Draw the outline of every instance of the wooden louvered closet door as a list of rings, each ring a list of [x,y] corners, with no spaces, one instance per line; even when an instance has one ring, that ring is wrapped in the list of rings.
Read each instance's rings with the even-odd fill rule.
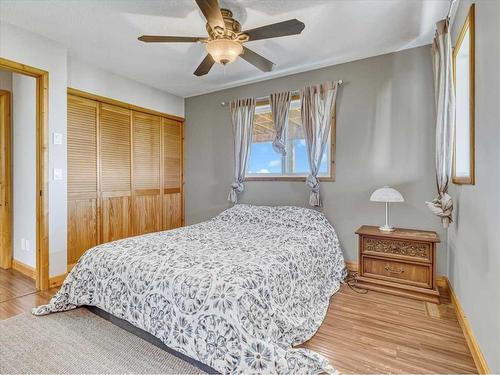
[[[100,104],[100,148],[100,167],[102,226],[102,242],[107,242],[127,237],[133,235],[131,220],[132,198],[131,163],[131,115],[130,110],[106,104]]]
[[[72,96],[68,96],[67,142],[68,182],[68,229],[67,233],[68,259],[68,266],[74,265],[86,250],[98,244],[99,240],[98,193],[97,146],[97,126],[98,104],[94,101]]]
[[[160,163],[161,163],[160,143],[161,139],[161,117],[135,112],[133,114],[132,136],[133,142],[133,185],[134,189],[133,200],[133,213],[134,231],[136,235],[159,231],[162,229],[161,175]]]
[[[162,134],[163,148],[163,175],[164,179],[163,184],[164,189],[163,220],[163,228],[166,230],[176,228],[183,225],[183,199],[182,194],[183,190],[182,157],[183,153],[182,146],[183,142],[182,135],[182,123],[174,120],[163,118]]]
[[[136,235],[176,228],[183,225],[183,172],[182,153],[183,123],[151,112],[131,109],[129,105],[114,105],[74,95],[68,95],[68,265],[70,269],[84,252],[95,245]]]

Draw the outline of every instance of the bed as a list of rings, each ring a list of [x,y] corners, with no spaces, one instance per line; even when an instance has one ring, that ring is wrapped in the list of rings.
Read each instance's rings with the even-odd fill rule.
[[[33,310],[34,315],[43,315],[87,305],[95,306],[157,337],[169,347],[222,373],[305,373],[334,372],[333,368],[323,356],[310,350],[292,347],[310,339],[318,329],[326,315],[330,298],[338,289],[347,272],[336,232],[322,213],[309,209],[296,207],[272,207],[238,204],[205,222],[173,230],[134,237],[100,245],[88,250],[69,274],[60,290],[49,303]]]

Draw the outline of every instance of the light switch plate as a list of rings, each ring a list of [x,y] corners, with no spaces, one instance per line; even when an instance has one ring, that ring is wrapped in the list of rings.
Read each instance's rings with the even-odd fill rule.
[[[62,169],[58,168],[54,168],[53,173],[53,179],[56,180],[63,180]]]
[[[63,139],[63,135],[60,133],[54,132],[53,135],[53,144],[56,145],[62,145]]]

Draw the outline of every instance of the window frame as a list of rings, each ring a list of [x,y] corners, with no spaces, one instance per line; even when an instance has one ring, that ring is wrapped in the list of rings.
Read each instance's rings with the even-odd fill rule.
[[[322,182],[335,182],[336,178],[336,164],[335,160],[336,150],[336,109],[335,109],[331,120],[330,127],[330,143],[330,169],[329,167],[330,175],[328,176],[319,176],[318,179]],[[274,174],[269,176],[264,175],[266,174],[256,175],[254,174],[250,176],[246,174],[245,177],[245,181],[301,181],[305,183],[307,176],[296,175],[298,176],[290,175],[278,175]],[[261,106],[270,105],[269,97],[265,99],[259,100],[256,104],[256,106]],[[299,99],[299,95],[292,95],[292,101]],[[253,137],[253,131],[252,134]]]

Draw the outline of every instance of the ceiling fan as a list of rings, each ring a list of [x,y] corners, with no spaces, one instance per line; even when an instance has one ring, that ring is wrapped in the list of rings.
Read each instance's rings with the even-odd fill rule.
[[[241,32],[241,24],[234,19],[231,11],[227,9],[221,9],[217,0],[195,0],[207,20],[206,27],[209,37],[201,37],[165,36],[146,35],[140,36],[139,40],[147,43],[200,42],[205,44],[208,53],[193,74],[197,76],[202,76],[208,73],[215,62],[224,65],[234,62],[239,56],[262,71],[267,72],[272,70],[274,63],[244,46],[245,42],[300,34],[305,26],[303,22],[293,19]]]

